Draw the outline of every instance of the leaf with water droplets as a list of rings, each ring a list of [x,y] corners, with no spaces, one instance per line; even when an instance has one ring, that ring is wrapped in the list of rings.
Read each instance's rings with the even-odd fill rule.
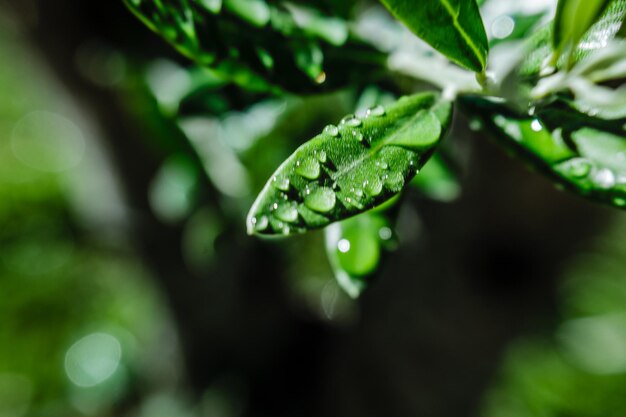
[[[362,119],[350,114],[336,125],[327,126],[320,134],[296,150],[277,170],[261,192],[250,210],[247,225],[249,234],[279,235],[294,234],[321,227],[366,211],[381,204],[400,192],[430,157],[439,142],[446,132],[450,121],[452,109],[450,102],[443,100],[436,93],[425,93],[403,98],[386,108],[373,107]],[[298,217],[292,221],[286,220],[280,204],[288,203],[297,210]],[[258,225],[261,218],[268,218],[267,226],[259,229]]]
[[[479,10],[475,0],[422,0],[418,2],[411,0],[381,0],[394,16],[405,23],[414,33],[451,60],[464,67],[476,72],[481,72],[485,70],[488,51],[488,41]]]
[[[471,114],[480,115],[487,130],[494,133],[499,142],[540,171],[565,188],[588,198],[623,208],[626,200],[626,119],[608,120],[593,117],[579,112],[566,103],[556,102],[544,108],[539,109],[533,116],[517,114],[501,103],[484,98],[474,97],[465,97],[462,102]]]

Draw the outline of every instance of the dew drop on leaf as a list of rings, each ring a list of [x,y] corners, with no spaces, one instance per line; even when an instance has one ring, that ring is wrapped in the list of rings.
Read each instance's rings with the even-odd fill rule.
[[[371,116],[376,117],[380,117],[385,115],[385,109],[380,105],[378,105],[368,109],[366,113],[366,117],[370,117]]]
[[[323,130],[324,133],[329,135],[333,137],[337,137],[339,133],[337,126],[331,125],[327,125]]]
[[[276,177],[273,178],[273,183],[276,188],[282,191],[288,191],[290,186],[290,180],[287,178],[282,178],[280,179]]]
[[[336,203],[336,196],[335,192],[331,189],[327,187],[320,187],[308,192],[304,200],[304,204],[310,209],[314,211],[321,212],[328,212],[334,208]]]
[[[388,164],[384,161],[376,161],[376,166],[385,170],[388,169]]]
[[[569,174],[570,175],[577,178],[581,178],[585,177],[590,173],[591,169],[591,163],[587,160],[583,158],[574,158],[567,162],[566,163],[567,165],[566,169]]]
[[[358,141],[361,142],[364,140],[364,136],[361,132],[357,130],[353,130],[352,132],[352,136]]]
[[[372,197],[377,196],[382,192],[383,184],[379,177],[374,176],[371,179],[364,181],[363,185],[364,191],[367,195]]]
[[[322,150],[318,152],[316,150],[316,155],[319,162],[324,163],[327,161],[327,155],[325,151],[323,150]]]
[[[616,180],[615,175],[610,169],[606,168],[602,168],[593,174],[593,180],[597,186],[601,188],[608,189],[614,186]]]
[[[541,123],[538,119],[534,119],[531,123],[531,129],[536,132],[540,132],[541,131],[543,127]]]
[[[385,184],[390,190],[395,191],[399,191],[404,184],[404,179],[401,173],[393,171],[385,175]]]
[[[269,223],[267,216],[263,215],[259,218],[255,217],[252,219],[252,223],[256,231],[262,231],[266,229],[268,227]]]
[[[294,223],[298,218],[298,212],[295,206],[291,204],[288,203],[280,205],[274,212],[275,217],[285,222]]]
[[[356,127],[361,126],[362,122],[359,118],[352,114],[345,117],[341,120],[341,124],[344,125],[352,127]]]
[[[320,174],[320,166],[318,161],[312,157],[308,157],[301,161],[296,162],[295,172],[299,175],[305,178],[313,180],[318,178]]]

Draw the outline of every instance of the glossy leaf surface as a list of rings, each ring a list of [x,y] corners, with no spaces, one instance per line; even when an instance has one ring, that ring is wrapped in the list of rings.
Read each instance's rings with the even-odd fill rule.
[[[330,223],[350,217],[368,210],[386,201],[401,191],[406,183],[411,179],[429,158],[440,140],[446,133],[451,117],[451,103],[443,100],[435,93],[424,93],[400,99],[388,107],[377,106],[372,108],[362,117],[348,115],[337,126],[329,125],[317,136],[300,147],[280,166],[267,183],[250,210],[247,221],[247,226],[249,234],[288,235],[326,226]]]
[[[488,51],[488,41],[477,3],[473,0],[423,0],[418,2],[410,0],[381,0],[394,16],[403,22],[418,36],[440,52],[459,65],[476,72],[481,72],[485,69]]]
[[[465,97],[464,104],[468,110],[481,118],[484,126],[504,146],[565,188],[591,199],[619,207],[626,207],[626,119],[608,120],[593,117],[579,112],[566,103],[557,102],[538,110],[534,116],[516,114],[501,103],[489,99],[474,97]]]

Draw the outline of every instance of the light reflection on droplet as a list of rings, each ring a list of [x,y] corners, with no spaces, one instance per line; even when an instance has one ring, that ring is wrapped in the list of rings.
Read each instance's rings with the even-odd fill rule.
[[[82,387],[91,387],[99,384],[105,381],[113,375],[118,368],[121,360],[122,352],[121,344],[116,337],[106,333],[92,333],[74,343],[68,350],[65,357],[65,370],[68,377],[75,385]]]
[[[72,121],[58,114],[42,111],[36,111],[28,114],[18,121],[13,130],[11,137],[11,148],[16,158],[26,166],[45,172],[60,172],[68,170],[78,165],[84,156],[85,148],[85,142],[82,132]]]
[[[541,122],[537,119],[534,119],[531,123],[531,129],[536,132],[537,132],[541,131],[543,127],[542,126]]]
[[[345,253],[347,253],[350,249],[350,241],[346,239],[341,239],[337,244],[337,248],[340,252]]]

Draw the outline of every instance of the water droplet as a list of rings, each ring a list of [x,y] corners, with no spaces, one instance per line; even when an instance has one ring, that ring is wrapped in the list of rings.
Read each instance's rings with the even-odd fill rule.
[[[362,123],[361,119],[352,114],[346,116],[341,120],[341,124],[344,125],[352,127],[357,127],[361,125]]]
[[[323,132],[333,137],[337,137],[339,133],[337,126],[332,125],[328,125],[324,128]]]
[[[602,168],[597,171],[593,174],[593,180],[599,188],[609,189],[615,185],[615,175],[610,169],[606,168]]]
[[[325,151],[322,150],[318,152],[320,153],[316,153],[317,158],[319,162],[324,163],[327,161],[327,155]]]
[[[252,223],[256,231],[261,231],[265,230],[268,226],[269,224],[269,220],[267,216],[263,215],[259,218],[255,217],[252,219]]]
[[[383,184],[381,180],[377,177],[373,177],[372,179],[364,181],[363,186],[365,193],[369,196],[373,197],[378,195],[382,192]]]
[[[274,212],[275,217],[285,222],[294,223],[298,218],[298,212],[295,205],[287,203],[288,204],[283,204],[278,207]]]
[[[296,164],[295,172],[299,175],[305,178],[313,180],[318,178],[320,174],[320,166],[318,161],[315,158],[309,157],[301,161],[297,161]]]
[[[334,208],[336,203],[336,196],[335,192],[331,189],[327,187],[320,187],[308,192],[304,200],[304,204],[310,209],[319,212],[328,212]]]
[[[277,209],[278,209],[278,203],[274,203],[270,206],[270,210],[273,211]]]
[[[396,171],[392,171],[387,175],[385,177],[385,185],[390,189],[394,191],[399,191],[404,184],[404,178],[402,174],[401,173]]]
[[[366,113],[366,117],[374,116],[375,117],[380,117],[385,115],[385,110],[381,105],[377,105],[373,107],[368,109]]]
[[[388,165],[385,161],[379,160],[381,161],[376,161],[375,164],[378,167],[385,170],[388,169]]]
[[[364,136],[361,132],[357,130],[353,130],[352,132],[352,136],[358,141],[361,142],[364,140]]]
[[[289,226],[288,225],[284,225],[281,230],[283,235],[287,235],[289,234],[291,230]]]
[[[531,123],[531,129],[536,132],[542,131],[543,127],[541,123],[538,119],[534,119]]]
[[[273,186],[282,191],[288,191],[290,186],[290,182],[289,178],[283,178],[279,179],[275,176],[273,179]]]
[[[351,193],[358,199],[360,199],[362,196],[363,198],[363,190],[362,190],[358,188],[351,187],[350,189],[350,193]]]
[[[566,162],[567,166],[566,168],[568,173],[572,176],[578,178],[582,178],[587,176],[591,170],[592,165],[589,161],[583,158],[574,158]]]
[[[350,249],[351,245],[349,240],[345,239],[342,239],[338,241],[337,245],[337,249],[342,253],[347,253]]]

